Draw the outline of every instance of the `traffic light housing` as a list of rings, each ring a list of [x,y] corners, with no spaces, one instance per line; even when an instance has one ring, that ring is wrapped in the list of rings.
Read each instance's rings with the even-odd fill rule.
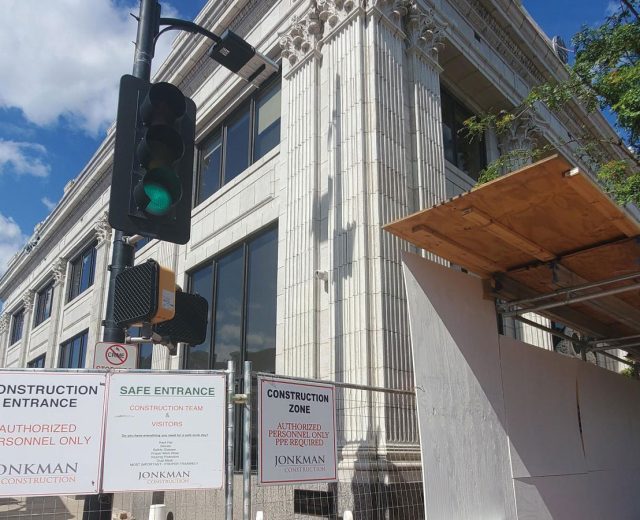
[[[175,302],[175,274],[170,270],[161,266],[155,260],[150,260],[137,266],[127,268],[117,275],[115,282],[114,301],[114,320],[118,326],[125,327],[147,323],[157,323],[175,318],[176,309]]]
[[[153,84],[130,75],[121,77],[114,154],[114,162],[110,197],[109,220],[112,227],[131,235],[137,234],[179,244],[189,242],[190,230],[196,107],[192,100],[185,97],[176,86],[163,82]]]
[[[155,324],[151,330],[174,345],[181,342],[193,345],[198,345],[204,342],[206,338],[208,315],[208,301],[200,295],[185,293],[178,290],[175,294],[175,300],[176,312],[174,318],[170,320]]]
[[[118,274],[115,281],[114,302],[114,320],[118,327],[151,324],[153,332],[167,342],[174,344],[181,342],[196,345],[205,342],[208,319],[208,303],[206,299],[196,294],[184,293],[176,288],[174,272],[161,266],[153,259],[142,264],[127,268]]]

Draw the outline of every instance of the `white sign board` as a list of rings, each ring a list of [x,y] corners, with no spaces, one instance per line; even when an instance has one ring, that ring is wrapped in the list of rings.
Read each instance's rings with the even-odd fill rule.
[[[222,488],[224,483],[225,415],[225,374],[163,373],[123,373],[111,374],[108,403],[102,491],[110,492]]]
[[[258,483],[262,485],[337,481],[337,464],[335,406],[335,387],[331,385],[285,379],[281,380],[263,376],[258,378],[259,412],[259,478]]]
[[[0,496],[23,496],[81,494],[94,494],[98,492],[102,440],[106,374],[59,372],[20,372],[2,371],[0,379]]]
[[[126,369],[137,368],[137,345],[105,342],[96,343],[94,358],[93,368],[98,369]]]

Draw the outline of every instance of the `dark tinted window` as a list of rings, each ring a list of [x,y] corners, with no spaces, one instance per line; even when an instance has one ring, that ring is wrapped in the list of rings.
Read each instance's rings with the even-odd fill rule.
[[[84,332],[63,343],[61,346],[60,358],[58,364],[59,368],[84,368],[85,364],[86,349],[87,343],[88,332],[84,330]]]
[[[484,139],[476,139],[472,141],[466,137],[463,122],[474,114],[457,100],[445,89],[441,86],[443,143],[445,159],[476,180],[480,172],[486,165],[486,151]]]
[[[14,344],[22,338],[24,325],[24,307],[16,312],[12,316],[12,322],[10,338],[10,344]]]
[[[203,344],[187,348],[185,369],[224,369],[231,358],[240,372],[244,359],[253,361],[255,370],[275,372],[276,287],[277,271],[277,229],[271,229],[248,240],[199,269],[190,273],[190,292],[198,293],[208,300],[211,312],[207,337]]]
[[[45,355],[42,355],[28,362],[27,367],[30,368],[44,368],[45,366]]]
[[[71,262],[71,277],[68,302],[86,290],[93,284],[95,267],[96,253],[95,244],[93,244]]]
[[[35,310],[34,323],[36,326],[50,317],[51,313],[54,289],[53,281],[38,292],[37,297]]]
[[[212,132],[200,147],[200,161],[195,193],[195,205],[201,203],[221,187],[244,171],[252,162],[257,161],[280,142],[281,83],[279,76],[260,88],[235,111],[231,116]]]

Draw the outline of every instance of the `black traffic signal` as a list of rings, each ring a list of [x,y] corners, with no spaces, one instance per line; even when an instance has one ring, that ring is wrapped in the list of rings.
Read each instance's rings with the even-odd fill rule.
[[[155,260],[149,260],[139,265],[127,268],[118,274],[115,281],[114,302],[114,320],[118,326],[125,327],[147,323],[157,323],[175,318],[175,272],[161,266]]]
[[[117,275],[115,283],[114,300],[114,319],[118,327],[127,327],[134,325],[152,324],[152,331],[164,341],[174,344],[180,343],[199,344],[205,341],[208,318],[208,301],[199,295],[181,292],[176,288],[174,272],[161,266],[152,259],[144,263],[133,267],[129,267]]]
[[[167,341],[175,345],[179,342],[187,343],[193,345],[198,345],[204,342],[206,338],[208,315],[208,303],[206,299],[196,294],[185,293],[178,291],[175,294],[175,303],[176,311],[173,319],[153,325],[153,331]]]
[[[109,221],[112,227],[130,235],[137,234],[179,244],[187,243],[190,235],[191,201],[195,136],[195,104],[176,87],[168,83],[152,83],[126,74],[121,79],[116,131],[109,215]]]

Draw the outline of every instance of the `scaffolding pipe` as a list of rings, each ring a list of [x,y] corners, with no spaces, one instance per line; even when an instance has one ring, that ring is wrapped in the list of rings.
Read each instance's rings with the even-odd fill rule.
[[[640,272],[636,272],[609,279],[596,282],[592,282],[556,290],[554,292],[534,297],[509,302],[503,305],[504,308],[511,306],[518,306],[524,304],[533,303],[563,295],[577,292],[589,289],[620,282],[640,277]]]
[[[558,307],[574,303],[591,300],[626,292],[640,288],[640,283],[633,284],[592,294],[573,298],[568,298],[563,301],[544,304],[528,308],[514,310],[500,313],[505,317],[513,317],[522,313],[535,312]]]

